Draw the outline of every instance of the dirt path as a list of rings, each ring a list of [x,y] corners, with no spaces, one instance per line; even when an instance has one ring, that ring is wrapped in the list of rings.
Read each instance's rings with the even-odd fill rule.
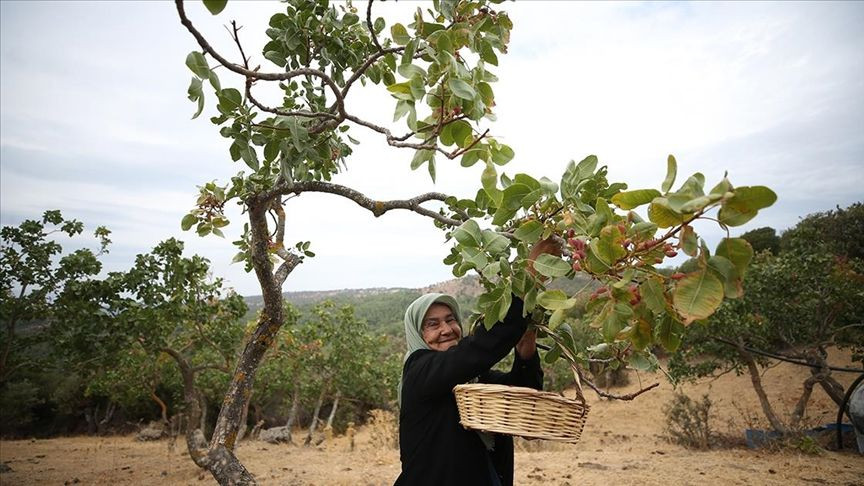
[[[756,484],[776,485],[815,484],[864,485],[864,456],[850,453],[825,452],[814,456],[791,450],[781,452],[755,451],[740,447],[695,453],[663,440],[663,407],[673,395],[672,387],[659,376],[642,375],[643,383],[661,380],[661,386],[631,402],[611,402],[594,398],[588,424],[580,444],[568,445],[539,441],[517,443],[516,484],[529,485],[615,485]],[[0,442],[0,460],[13,470],[0,475],[1,486],[82,484],[87,485],[159,484],[184,485],[213,484],[212,479],[198,470],[188,458],[182,440],[173,446],[167,441],[143,443],[129,437],[82,437]],[[359,430],[353,452],[344,436],[316,449],[245,441],[238,447],[238,455],[263,485],[391,485],[400,471],[398,451],[383,449],[373,443],[370,429]],[[683,389],[694,399],[709,391],[715,406],[715,427],[722,431],[733,430],[740,438],[752,417],[758,414],[758,402],[746,376],[729,375],[716,380],[687,386]],[[805,375],[801,368],[785,364],[766,371],[764,384],[782,412],[791,410]],[[816,390],[807,416],[811,424],[832,422],[837,408],[821,390]],[[777,398],[784,389],[797,391],[784,400]],[[837,376],[847,386],[855,375]],[[637,388],[637,382],[622,390]]]

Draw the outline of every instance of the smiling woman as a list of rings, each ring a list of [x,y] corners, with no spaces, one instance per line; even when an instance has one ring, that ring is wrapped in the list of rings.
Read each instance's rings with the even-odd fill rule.
[[[405,324],[407,350],[399,393],[400,407],[400,455],[403,470],[395,484],[432,484],[511,485],[513,481],[513,446],[511,437],[472,431],[461,427],[453,389],[455,385],[474,381],[542,389],[543,376],[536,347],[536,333],[528,329],[528,319],[523,316],[523,302],[515,296],[506,317],[488,331],[482,326],[472,335],[464,337],[459,306],[454,298],[446,294],[431,293],[419,297],[406,309]],[[515,358],[510,372],[506,373],[490,370],[492,366],[503,358],[515,346]],[[542,253],[559,251],[554,243],[544,240],[533,247],[528,260],[533,262]]]

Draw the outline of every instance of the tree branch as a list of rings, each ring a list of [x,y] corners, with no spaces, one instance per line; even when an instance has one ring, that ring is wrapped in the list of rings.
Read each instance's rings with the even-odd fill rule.
[[[813,368],[822,368],[822,365],[791,359],[784,356],[756,349],[719,337],[713,337],[714,340],[737,348],[740,346],[745,350],[751,353],[803,366],[807,366]],[[864,369],[860,369],[840,367],[827,366],[827,369],[834,371],[861,373]]]
[[[393,209],[406,209],[431,218],[449,226],[460,226],[463,221],[453,219],[420,206],[424,202],[436,200],[443,202],[449,196],[443,193],[431,192],[419,195],[411,199],[383,201],[376,201],[349,187],[322,181],[305,181],[307,182],[282,183],[270,190],[262,193],[258,198],[263,199],[269,199],[281,194],[300,194],[304,192],[317,192],[328,193],[341,196],[353,201],[362,207],[369,210],[377,217]]]
[[[269,73],[252,70],[240,65],[230,62],[218,53],[195,27],[186,15],[183,0],[175,0],[175,5],[182,24],[195,38],[201,48],[223,66],[228,69],[247,78],[258,80],[277,81],[285,81],[301,75],[318,77],[331,89],[336,99],[336,108],[340,114],[344,114],[344,99],[338,86],[327,74],[320,70],[308,68],[300,68],[280,73]]]
[[[378,40],[376,34],[374,30],[372,21],[371,16],[373,0],[369,0],[367,6],[366,19],[367,27],[369,31],[371,39],[379,52],[384,50],[383,49]]]

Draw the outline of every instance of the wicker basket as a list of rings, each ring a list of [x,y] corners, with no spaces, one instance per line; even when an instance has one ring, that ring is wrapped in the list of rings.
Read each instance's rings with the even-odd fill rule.
[[[500,433],[528,438],[574,443],[578,441],[581,435],[589,409],[585,401],[577,374],[577,399],[570,399],[554,393],[539,391],[530,388],[478,383],[457,385],[454,390],[462,426],[471,429]]]

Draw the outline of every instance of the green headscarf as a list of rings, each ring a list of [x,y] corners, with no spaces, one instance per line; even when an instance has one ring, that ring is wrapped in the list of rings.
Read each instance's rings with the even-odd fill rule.
[[[445,294],[437,293],[429,293],[418,298],[407,307],[404,319],[407,349],[403,362],[404,363],[413,352],[422,349],[430,349],[422,336],[422,328],[423,320],[429,308],[434,304],[444,304],[450,308],[457,320],[461,329],[462,325],[459,305],[453,297]]]

